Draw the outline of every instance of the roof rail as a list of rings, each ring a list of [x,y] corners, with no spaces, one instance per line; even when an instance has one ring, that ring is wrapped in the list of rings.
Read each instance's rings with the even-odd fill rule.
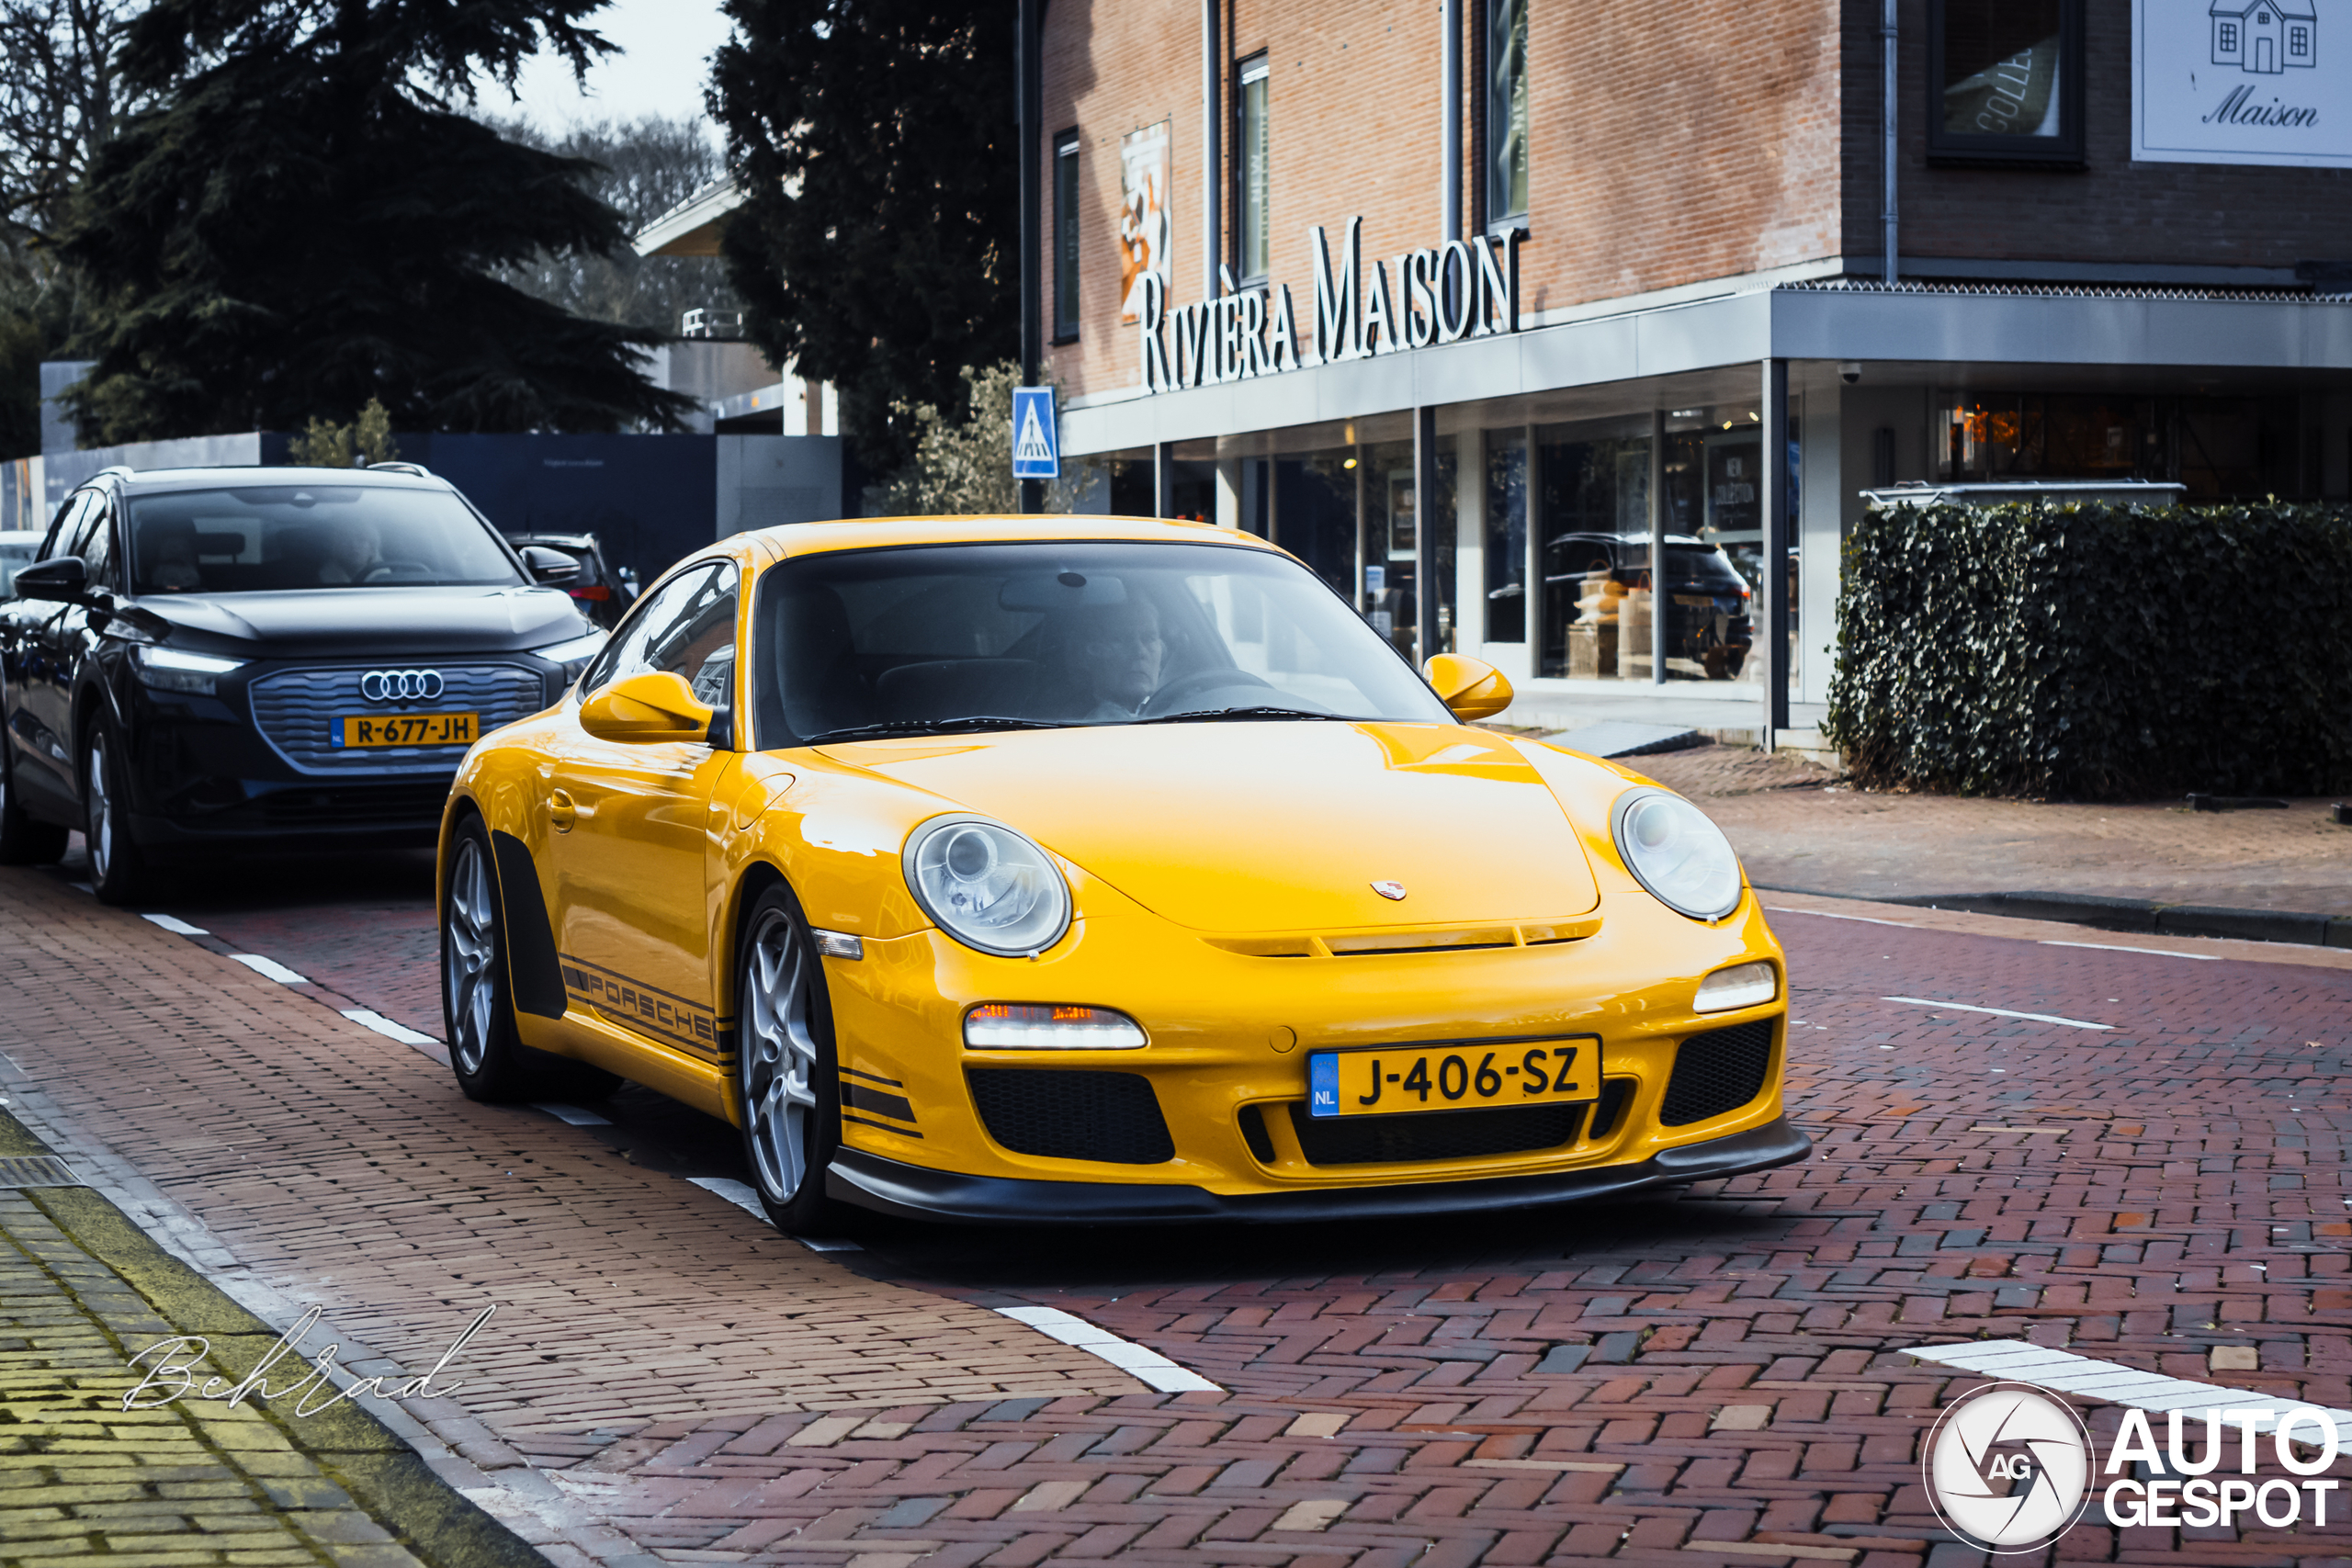
[[[423,465],[402,461],[385,461],[367,464],[363,466],[371,471],[384,470],[408,474],[418,477],[433,477]]]
[[[127,465],[114,465],[103,468],[90,477],[94,479],[112,476],[132,477],[135,471]]]

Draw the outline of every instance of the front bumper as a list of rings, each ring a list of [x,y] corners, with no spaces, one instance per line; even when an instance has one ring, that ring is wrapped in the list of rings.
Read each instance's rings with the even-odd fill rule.
[[[838,1151],[825,1179],[828,1196],[857,1206],[905,1217],[973,1224],[1171,1224],[1229,1221],[1261,1224],[1414,1217],[1512,1210],[1536,1205],[1620,1197],[1665,1187],[1759,1171],[1803,1159],[1812,1151],[1812,1140],[1784,1118],[1715,1140],[1665,1148],[1645,1161],[1528,1176],[1406,1185],[1360,1186],[1224,1196],[1196,1186],[1054,1181],[972,1176],[925,1169],[848,1146]]]

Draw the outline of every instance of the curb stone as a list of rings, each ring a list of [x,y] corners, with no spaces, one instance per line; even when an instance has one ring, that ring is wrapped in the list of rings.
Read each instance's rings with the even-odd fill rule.
[[[1861,896],[1825,890],[1757,885],[1757,891],[1803,895],[2081,925],[2113,932],[2210,937],[2352,950],[2352,918],[2314,912],[2238,908],[2077,893],[2033,891],[1933,895],[1882,896],[1861,899]]]

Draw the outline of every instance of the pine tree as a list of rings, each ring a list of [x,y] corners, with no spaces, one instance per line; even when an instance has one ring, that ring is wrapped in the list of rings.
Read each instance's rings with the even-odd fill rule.
[[[458,111],[482,79],[511,85],[521,61],[544,46],[582,70],[611,46],[582,22],[601,0],[161,0],[134,22],[122,62],[127,79],[163,102],[125,123],[97,155],[61,248],[89,281],[94,298],[84,351],[99,363],[74,398],[85,432],[108,443],[260,428],[298,429],[315,411],[383,402],[400,429],[605,431],[673,421],[687,400],[650,386],[633,357],[660,333],[580,319],[494,278],[492,271],[553,250],[610,251],[627,238],[621,216],[582,188],[584,163],[516,144]]]
[[[729,136],[729,160],[748,197],[724,229],[723,248],[746,311],[746,333],[778,365],[794,362],[800,376],[841,386],[844,423],[869,470],[891,469],[912,455],[914,408],[963,409],[970,394],[963,372],[1018,355],[1018,176],[1014,105],[1014,8],[1009,5],[942,7],[935,0],[726,0],[736,36],[715,55],[711,110]]]

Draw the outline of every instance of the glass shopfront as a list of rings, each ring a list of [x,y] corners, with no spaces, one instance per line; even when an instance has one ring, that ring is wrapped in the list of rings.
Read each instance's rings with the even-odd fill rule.
[[[2150,397],[1948,391],[1935,395],[1938,479],[1946,482],[2012,479],[2165,480],[2183,483],[2190,502],[2305,493],[2318,487],[2304,482],[2298,458],[2295,400],[2289,398]]]

